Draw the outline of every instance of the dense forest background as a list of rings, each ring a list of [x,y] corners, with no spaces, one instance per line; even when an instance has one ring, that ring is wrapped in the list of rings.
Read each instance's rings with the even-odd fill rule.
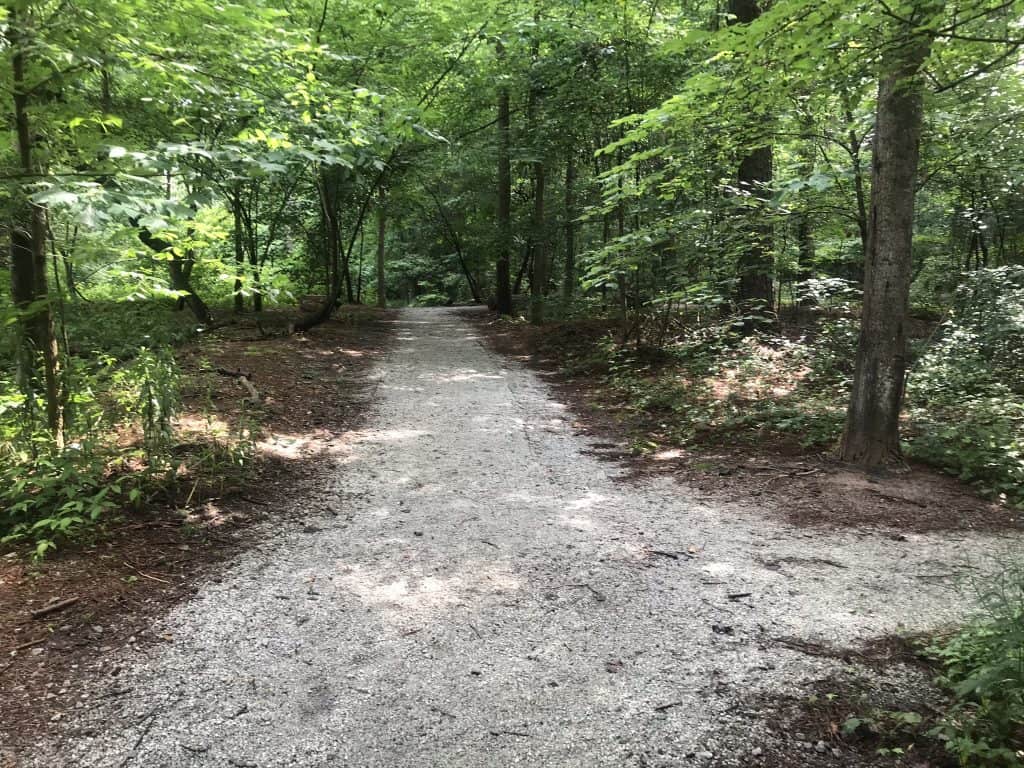
[[[336,361],[372,308],[469,304],[489,305],[500,327],[543,332],[547,351],[621,424],[640,425],[630,437],[635,454],[699,456],[703,448],[840,461],[878,476],[916,461],[970,483],[1002,525],[1014,527],[1024,498],[1024,0],[241,0],[3,0],[0,4],[0,241],[0,403],[0,545],[25,560],[101,538],[111,521],[164,504],[176,531],[194,523],[196,500],[261,490],[251,474],[265,410],[258,385],[238,362],[250,354],[277,378],[293,443],[344,406],[325,402],[345,367]],[[949,695],[948,710],[880,711],[843,722],[896,756],[924,732],[962,765],[1020,765],[1024,755],[1024,573],[1010,565],[981,601],[990,618],[937,640],[926,651]],[[229,398],[210,384],[211,375],[238,383]],[[133,579],[170,583],[125,561]],[[317,337],[329,320],[349,333]],[[234,366],[217,356],[231,336]]]
[[[908,455],[956,473],[1007,505],[1024,501],[1024,187],[1022,183],[1022,6],[1017,2],[722,0],[494,3],[270,0],[223,5],[202,0],[21,0],[3,5],[3,198],[9,295],[0,306],[4,327],[0,391],[2,529],[9,539],[35,539],[43,552],[64,534],[148,493],[184,470],[174,455],[181,379],[172,347],[210,329],[248,316],[262,335],[311,330],[340,306],[481,303],[537,323],[601,319],[604,330],[587,363],[637,409],[662,415],[665,439],[692,443],[711,433],[753,437],[785,433],[807,446],[838,446],[841,458],[870,467],[898,464]],[[245,462],[247,437],[234,436],[228,463]]]

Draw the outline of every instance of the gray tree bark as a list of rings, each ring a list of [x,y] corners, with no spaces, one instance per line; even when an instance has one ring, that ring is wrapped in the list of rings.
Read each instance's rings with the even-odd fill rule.
[[[865,272],[863,312],[854,380],[840,455],[846,461],[872,467],[900,462],[899,417],[904,393],[907,359],[906,319],[908,314],[916,178],[920,151],[919,146],[923,120],[923,81],[920,72],[930,50],[931,37],[912,30],[904,30],[904,37],[888,47],[883,57],[877,104]]]

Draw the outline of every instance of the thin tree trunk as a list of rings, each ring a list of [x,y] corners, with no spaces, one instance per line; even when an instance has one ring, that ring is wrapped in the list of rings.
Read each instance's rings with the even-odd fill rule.
[[[383,187],[379,190],[377,212],[377,238],[376,261],[376,276],[377,306],[381,308],[387,308],[387,302],[385,263],[386,250],[385,245],[386,223],[385,192]]]
[[[541,325],[544,321],[544,305],[549,271],[547,245],[544,234],[545,198],[545,171],[543,161],[534,163],[535,193],[533,217],[534,243],[534,251],[531,290],[530,323]]]
[[[234,282],[233,298],[234,312],[240,315],[244,310],[244,300],[242,276],[244,272],[245,256],[244,251],[242,225],[241,196],[237,187],[232,191],[233,233],[234,254],[236,275]]]
[[[866,258],[868,243],[868,228],[867,197],[864,186],[864,175],[861,156],[863,142],[857,135],[853,125],[853,112],[848,103],[848,98],[844,92],[844,116],[849,126],[848,140],[849,144],[848,150],[852,161],[853,180],[857,210],[857,218],[858,230],[862,247],[862,266]],[[859,280],[863,280],[863,267],[860,274],[854,276]]]
[[[499,89],[497,122],[498,138],[497,201],[498,235],[496,266],[496,308],[499,314],[512,315],[512,300],[510,265],[512,242],[511,215],[510,108],[509,87],[503,82]],[[503,66],[505,58],[504,46],[499,40],[496,45],[496,50],[499,61]]]
[[[205,325],[213,325],[214,320],[212,314],[204,301],[192,288],[190,284],[190,277],[193,265],[193,257],[190,251],[188,259],[182,259],[174,252],[172,244],[153,235],[148,229],[140,228],[138,232],[139,240],[156,253],[170,253],[171,257],[168,263],[169,275],[172,288],[176,291],[184,294],[181,300],[190,310],[199,322]],[[132,219],[133,226],[137,226],[137,220]]]
[[[757,222],[749,227],[750,239],[740,256],[738,264],[739,282],[737,293],[738,304],[742,311],[772,309],[774,292],[771,275],[772,267],[772,225],[766,221],[764,213],[759,207],[752,213]],[[765,186],[772,181],[772,147],[766,146],[753,149],[741,162],[738,171],[738,186],[741,192],[758,199],[765,199]],[[757,0],[730,0],[729,10],[735,17],[733,23],[746,24],[753,22],[761,15],[761,9]],[[753,323],[744,323],[748,331],[753,329]]]
[[[365,232],[362,226],[359,230],[359,253],[355,287],[355,301],[357,305],[362,305],[362,293],[364,269],[364,260]]]
[[[899,418],[904,391],[907,360],[906,324],[912,263],[911,253],[916,180],[923,116],[923,83],[919,73],[929,53],[931,38],[910,30],[902,30],[910,38],[890,47],[883,56],[872,163],[872,184],[862,323],[853,386],[840,453],[842,460],[872,467],[900,461]]]
[[[17,205],[16,218],[10,232],[12,297],[16,307],[25,313],[19,321],[19,378],[27,395],[31,398],[37,389],[38,381],[36,355],[42,356],[42,390],[48,427],[58,449],[64,447],[64,419],[60,382],[60,357],[48,292],[46,248],[47,226],[47,210],[26,198]],[[26,19],[13,7],[9,14],[8,33],[12,46],[13,101],[16,139],[20,170],[28,177],[44,170],[34,157],[34,144],[29,112],[29,93],[25,80],[25,51],[28,46],[28,32],[21,25]]]
[[[563,298],[567,300],[571,299],[575,291],[576,279],[575,251],[575,185],[576,177],[575,154],[571,148],[566,161],[565,182],[565,253],[563,289]]]

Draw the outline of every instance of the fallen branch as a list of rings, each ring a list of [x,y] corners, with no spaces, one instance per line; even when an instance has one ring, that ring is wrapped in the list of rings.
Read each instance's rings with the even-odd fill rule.
[[[171,585],[173,582],[153,576],[142,571],[126,561],[122,563],[137,573],[144,578],[161,583]]]
[[[672,702],[660,705],[654,707],[654,711],[658,712],[662,712],[675,707],[680,706],[685,702],[680,701]]]
[[[250,399],[255,402],[260,402],[260,398],[258,392],[253,384],[252,375],[241,371],[232,371],[228,369],[220,368],[216,368],[211,371],[220,375],[236,379],[241,386],[246,389],[249,394]]]
[[[45,642],[50,638],[47,637],[43,637],[38,639],[26,642],[14,647],[11,652],[14,652],[22,650],[41,644]]]
[[[38,619],[69,607],[79,602],[81,597],[75,596],[49,604],[39,609],[31,611],[31,618]]]

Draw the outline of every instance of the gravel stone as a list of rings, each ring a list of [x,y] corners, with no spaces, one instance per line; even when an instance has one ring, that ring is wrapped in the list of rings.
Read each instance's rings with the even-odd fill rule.
[[[773,643],[773,638],[796,638],[843,647],[892,631],[931,629],[962,617],[966,603],[947,575],[1020,546],[1019,541],[969,532],[915,536],[911,544],[866,530],[807,530],[783,524],[756,499],[703,502],[697,492],[660,477],[625,483],[622,469],[593,455],[587,438],[574,432],[572,416],[537,375],[486,350],[469,324],[447,309],[401,311],[396,344],[376,370],[377,398],[368,428],[339,441],[322,495],[330,504],[296,498],[297,509],[331,507],[341,515],[316,514],[316,533],[269,529],[264,544],[247,552],[152,629],[168,641],[151,648],[127,648],[102,660],[104,669],[123,668],[108,686],[128,692],[107,698],[99,684],[89,705],[69,712],[54,743],[40,738],[24,765],[42,768],[229,768],[236,766],[323,768],[345,765],[367,768],[607,767],[638,766],[659,748],[676,757],[707,743],[698,756],[724,766],[751,753],[759,729],[732,711],[738,701],[759,695],[794,694],[840,665]],[[714,737],[730,724],[751,736],[746,744],[718,744]],[[843,562],[843,570],[814,564],[813,557]],[[784,559],[791,564],[782,573],[763,564]],[[618,675],[605,671],[608,660],[622,660]],[[752,593],[742,604],[726,598],[736,592]],[[675,560],[655,551],[690,553]]]

